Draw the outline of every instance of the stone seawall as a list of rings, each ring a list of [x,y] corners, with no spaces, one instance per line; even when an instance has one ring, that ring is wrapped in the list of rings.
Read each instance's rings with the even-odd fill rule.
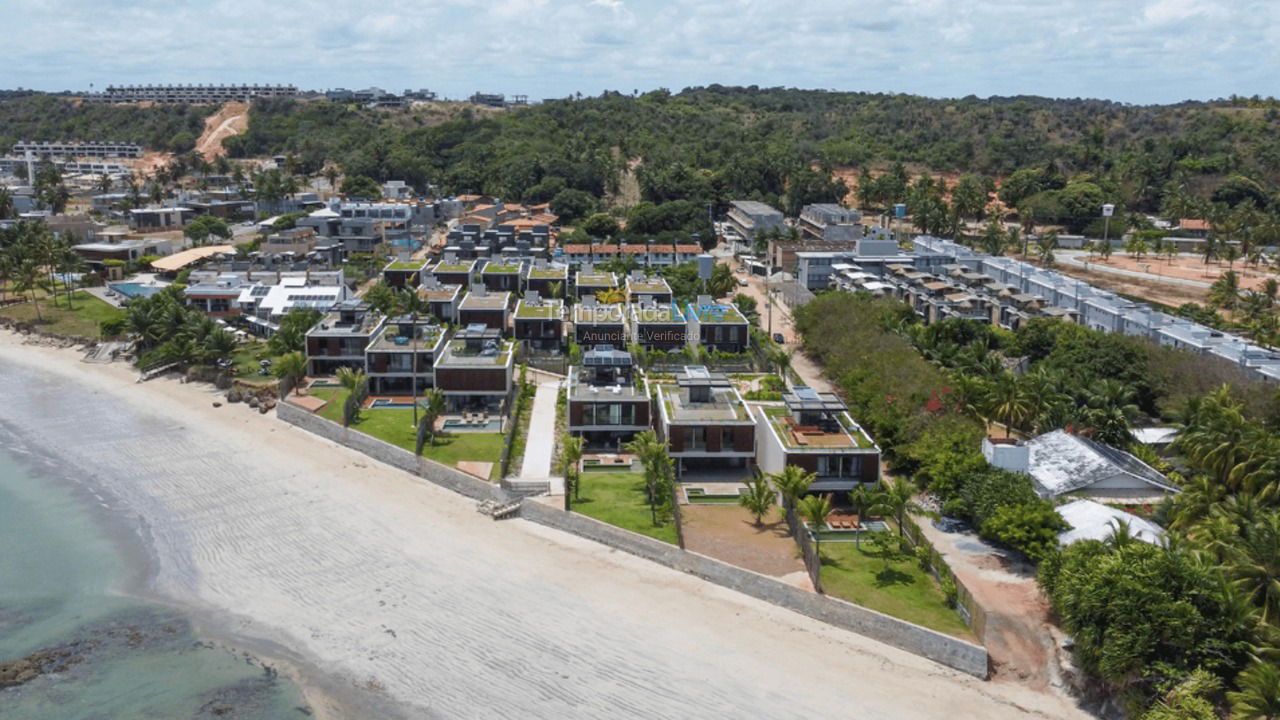
[[[983,679],[988,678],[988,661],[986,648],[844,601],[797,588],[777,580],[578,514],[564,511],[533,500],[524,501],[519,515],[529,521],[577,535],[658,563],[884,643]],[[276,406],[277,416],[283,421],[360,452],[382,462],[473,499],[505,502],[514,498],[499,487],[308,412],[285,401]]]

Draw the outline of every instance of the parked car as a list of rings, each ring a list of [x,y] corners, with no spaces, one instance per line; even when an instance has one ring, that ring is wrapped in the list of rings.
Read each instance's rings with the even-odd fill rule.
[[[781,344],[785,344],[786,342],[785,336],[781,333],[773,333],[773,339],[776,343]]]
[[[745,279],[740,278],[738,281],[738,285],[742,287],[744,287],[748,286],[748,281]]]

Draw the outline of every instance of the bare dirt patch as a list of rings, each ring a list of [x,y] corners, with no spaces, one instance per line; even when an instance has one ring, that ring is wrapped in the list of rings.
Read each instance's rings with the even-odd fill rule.
[[[705,505],[689,504],[680,507],[684,537],[687,549],[763,574],[778,577],[805,570],[794,542],[790,536],[785,522],[777,518],[775,510],[762,527],[755,527],[752,515],[742,508],[734,505]]]
[[[222,146],[222,141],[247,129],[249,104],[242,102],[227,102],[216,112],[206,118],[204,130],[196,144],[196,151],[202,154],[207,162],[227,153]]]

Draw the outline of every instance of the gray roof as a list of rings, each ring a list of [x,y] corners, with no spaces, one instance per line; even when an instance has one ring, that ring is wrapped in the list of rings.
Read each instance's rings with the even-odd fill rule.
[[[1101,482],[1115,479],[1136,481],[1165,491],[1178,492],[1176,488],[1160,473],[1129,453],[1061,430],[1056,430],[1037,437],[1027,442],[1029,450],[1029,471],[1040,497],[1054,497],[1084,489]]]

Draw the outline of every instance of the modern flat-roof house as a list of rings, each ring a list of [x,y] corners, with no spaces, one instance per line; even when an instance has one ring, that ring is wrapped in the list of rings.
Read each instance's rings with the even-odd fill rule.
[[[820,203],[803,206],[799,218],[798,226],[805,235],[816,240],[828,242],[846,242],[855,240],[862,237],[861,214],[856,210],[846,208],[834,203]]]
[[[466,294],[461,301],[458,308],[458,323],[467,326],[481,324],[505,334],[509,328],[511,292],[490,292],[481,286]]]
[[[417,290],[419,296],[427,301],[429,308],[428,312],[440,322],[445,323],[451,323],[456,321],[458,314],[458,310],[464,293],[462,285],[443,284],[432,275],[428,273],[423,275],[423,280]]]
[[[619,348],[625,347],[628,341],[624,309],[621,304],[601,304],[596,302],[594,297],[589,296],[573,307],[573,341],[585,349],[606,345]]]
[[[433,318],[420,316],[416,324],[409,315],[397,318],[389,318],[371,338],[365,350],[370,392],[376,394],[411,394],[414,389],[414,376],[417,376],[416,388],[418,393],[433,386],[435,358],[444,345],[447,334],[443,327],[435,323]]]
[[[689,324],[687,337],[689,345],[700,345],[710,350],[738,353],[746,350],[750,346],[749,324],[747,320],[735,305],[715,302],[710,296],[699,296],[696,301],[686,304],[685,314]]]
[[[648,275],[642,271],[637,270],[632,272],[626,279],[626,298],[628,302],[634,303],[648,299],[658,303],[671,303],[673,296],[671,288],[665,279],[657,275]]]
[[[784,217],[781,212],[764,203],[753,201],[733,201],[727,214],[727,220],[745,240],[752,240],[757,232],[770,228],[784,229]]]
[[[1024,442],[989,438],[983,441],[983,454],[992,465],[1011,471],[1030,474],[1039,497],[1053,498],[1068,494],[1119,501],[1142,502],[1158,501],[1168,495],[1179,491],[1165,476],[1128,452],[1061,430],[1055,430]]]
[[[430,270],[430,274],[442,284],[459,285],[463,287],[470,287],[472,278],[477,262],[473,260],[460,260],[447,254],[444,258]]]
[[[548,264],[544,261],[535,261],[533,265],[529,270],[526,279],[526,291],[536,292],[543,297],[557,297],[562,299],[568,296],[568,279],[569,275],[567,266],[556,264]],[[553,291],[554,287],[559,287],[558,294]]]
[[[488,260],[480,272],[481,280],[486,288],[495,291],[503,291],[518,294],[522,292],[525,267],[523,263],[519,261]]]
[[[580,300],[589,297],[594,297],[601,292],[615,289],[619,287],[617,277],[614,273],[596,270],[589,264],[585,264],[582,270],[576,272],[574,294]]]
[[[688,366],[676,375],[675,383],[658,383],[656,392],[659,415],[657,426],[660,437],[668,443],[670,455],[676,466],[678,479],[685,480],[692,474],[713,473],[748,473],[755,456],[755,422],[731,381],[724,374],[712,373],[704,366]]]
[[[630,354],[607,345],[601,345],[584,353],[581,366],[570,367],[568,374],[568,429],[571,434],[582,437],[586,447],[599,450],[605,449],[619,452],[623,444],[650,427],[651,401],[646,382],[634,363]]]
[[[183,291],[187,304],[197,309],[211,318],[224,318],[239,315],[241,311],[239,299],[243,291],[255,285],[240,275],[232,273],[223,276],[219,276],[212,279],[189,284]]]
[[[760,471],[767,473],[779,473],[788,465],[795,465],[818,475],[809,492],[818,493],[849,491],[861,484],[875,484],[879,480],[880,450],[865,431],[860,428],[847,411],[847,405],[832,393],[820,393],[812,388],[801,386],[783,394],[783,405],[752,405],[757,431],[757,461]]]
[[[308,285],[304,277],[289,277],[271,285],[256,284],[250,287],[243,288],[237,301],[241,317],[247,321],[249,330],[257,335],[266,337],[274,334],[287,314],[296,309],[314,309],[324,314],[350,297],[350,292],[345,285],[331,286]]]
[[[512,342],[503,339],[500,331],[478,324],[465,327],[446,343],[435,359],[434,384],[444,395],[450,410],[483,410],[499,414],[512,393],[514,349]]]
[[[306,333],[306,350],[309,375],[332,375],[342,366],[366,371],[366,349],[370,341],[381,329],[386,320],[367,303],[359,299],[350,299],[338,304]]]
[[[632,303],[630,309],[631,343],[639,345],[647,350],[679,351],[684,349],[688,342],[688,322],[683,313],[673,304]]]
[[[383,282],[394,289],[412,288],[419,286],[426,271],[427,261],[410,259],[393,261],[387,264],[382,271]]]
[[[513,318],[513,334],[516,340],[527,343],[529,347],[541,350],[561,350],[563,346],[564,330],[564,304],[562,300],[542,297],[535,291],[526,293],[524,298],[518,301]]]
[[[129,210],[131,226],[139,230],[158,230],[181,229],[196,215],[193,209],[182,207],[160,207],[156,208],[137,208]]]

